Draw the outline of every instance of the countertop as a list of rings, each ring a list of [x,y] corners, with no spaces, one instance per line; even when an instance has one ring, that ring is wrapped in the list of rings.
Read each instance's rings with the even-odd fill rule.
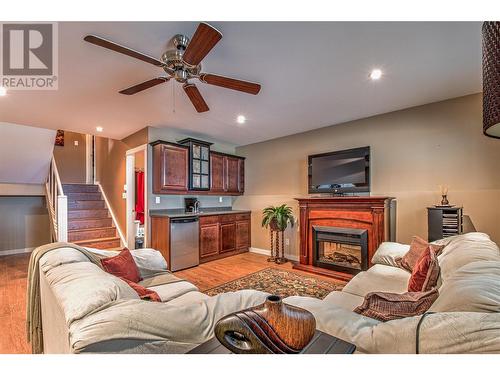
[[[200,208],[200,211],[197,213],[187,212],[183,209],[167,209],[149,210],[149,215],[152,217],[167,217],[174,218],[183,217],[198,216],[221,215],[228,214],[249,213],[252,211],[248,210],[234,210],[230,207],[208,207],[206,208]]]

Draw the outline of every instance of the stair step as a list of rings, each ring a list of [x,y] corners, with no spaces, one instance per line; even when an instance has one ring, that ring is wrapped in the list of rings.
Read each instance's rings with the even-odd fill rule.
[[[68,230],[68,241],[72,242],[76,241],[93,240],[110,237],[116,237],[116,227],[102,227],[100,228],[81,229],[73,230]]]
[[[87,219],[108,218],[109,214],[108,209],[104,208],[100,208],[102,209],[73,209],[69,211],[68,212],[68,218],[69,220],[76,219]]]
[[[105,208],[105,202],[102,200],[83,200],[81,201],[68,201],[68,209],[72,210],[73,209],[101,209]]]
[[[68,226],[68,230],[72,230],[85,229],[95,228],[112,227],[112,218],[107,217],[105,218],[95,218],[73,219],[69,219]]]
[[[87,184],[63,184],[63,190],[65,194],[70,193],[95,193],[99,192],[99,188],[97,185]]]
[[[92,193],[86,192],[81,192],[75,193],[77,192],[70,192],[72,193],[67,193],[68,201],[73,201],[94,200],[102,200],[102,196],[100,192],[90,192]]]
[[[99,239],[87,240],[74,241],[72,242],[80,246],[101,249],[121,249],[121,242],[119,237],[108,237],[106,238],[101,238]]]

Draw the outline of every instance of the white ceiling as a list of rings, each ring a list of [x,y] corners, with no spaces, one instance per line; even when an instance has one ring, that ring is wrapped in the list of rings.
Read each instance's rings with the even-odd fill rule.
[[[5,97],[0,97],[0,121],[95,134],[96,125],[104,127],[103,135],[120,139],[146,126],[178,128],[186,132],[201,133],[226,142],[242,145],[405,108],[481,91],[481,24],[477,22],[416,22],[412,23],[328,22],[307,23],[277,22],[211,22],[225,35],[204,61],[204,71],[216,73],[262,83],[262,91],[257,96],[197,83],[211,111],[197,114],[178,83],[172,81],[132,96],[118,94],[119,90],[162,74],[161,69],[140,61],[84,42],[85,34],[95,34],[159,58],[169,40],[176,33],[194,34],[197,22],[87,22],[59,23],[59,91],[12,91]],[[376,67],[381,68],[385,74],[379,82],[368,80],[369,72]],[[244,114],[248,119],[245,125],[235,124],[237,114]]]

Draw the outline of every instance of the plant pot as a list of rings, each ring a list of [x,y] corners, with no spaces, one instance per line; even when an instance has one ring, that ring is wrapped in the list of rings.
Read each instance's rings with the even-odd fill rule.
[[[300,353],[313,338],[316,328],[316,322],[314,316],[307,310],[283,303],[280,297],[272,295],[268,297],[264,303],[255,307],[228,315],[217,322],[215,329],[215,335],[222,345],[235,353],[242,354],[293,354]]]

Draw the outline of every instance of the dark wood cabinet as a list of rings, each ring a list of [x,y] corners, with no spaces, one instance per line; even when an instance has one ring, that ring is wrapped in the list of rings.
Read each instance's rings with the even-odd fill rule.
[[[216,192],[225,193],[225,169],[224,165],[225,159],[224,155],[211,152],[210,158],[211,168],[211,187],[210,192]]]
[[[188,167],[189,151],[187,147],[168,143],[160,143],[153,146],[153,191],[155,194],[170,193],[168,192],[185,193],[188,191]]]
[[[222,253],[234,251],[236,248],[236,222],[226,223],[220,225],[220,252]]]
[[[218,222],[213,224],[208,224],[200,225],[200,259],[219,254],[219,233],[220,227]]]
[[[428,241],[433,241],[451,236],[458,235],[463,233],[463,207],[428,207]]]
[[[228,214],[204,216],[200,217],[200,261],[201,263],[237,254],[248,251],[250,244],[250,230],[251,226],[250,221],[250,213],[241,213],[239,214]]]
[[[161,141],[151,143],[153,150],[153,194],[187,194],[191,193],[199,195],[209,194],[216,195],[242,195],[244,191],[244,168],[245,158],[212,151],[208,147],[194,144],[184,145]]]

